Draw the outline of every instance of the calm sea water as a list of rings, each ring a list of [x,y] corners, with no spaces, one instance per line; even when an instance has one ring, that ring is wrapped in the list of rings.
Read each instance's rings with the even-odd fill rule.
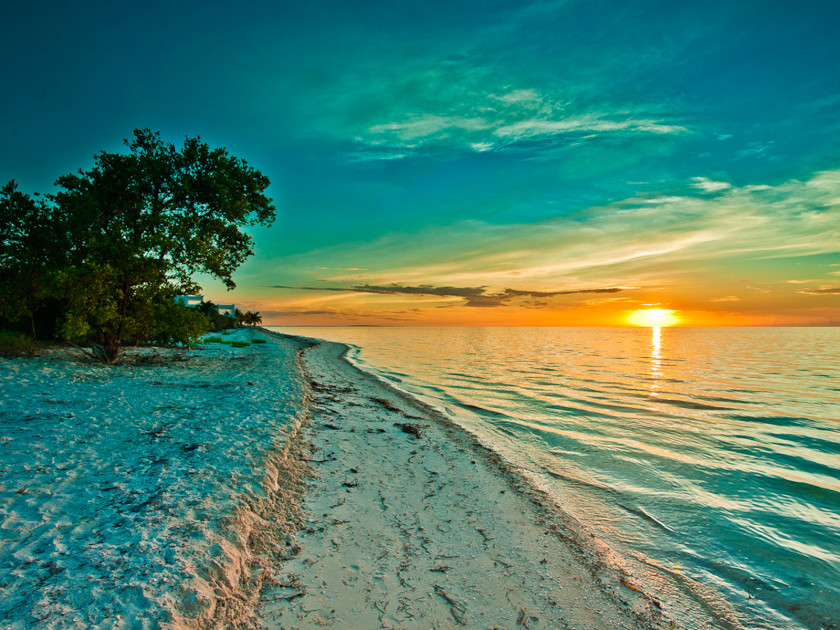
[[[688,621],[700,606],[727,607],[739,622],[749,628],[840,628],[840,328],[661,328],[283,328],[279,331],[352,344],[351,358],[369,370],[436,405],[517,464],[525,468],[560,498],[565,508],[616,550],[636,579],[661,596],[674,616]]]

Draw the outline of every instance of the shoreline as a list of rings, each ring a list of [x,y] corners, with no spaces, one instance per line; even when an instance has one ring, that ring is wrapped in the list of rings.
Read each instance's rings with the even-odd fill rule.
[[[265,591],[257,617],[272,627],[431,627],[513,627],[662,628],[679,627],[680,620],[669,617],[667,603],[641,590],[611,557],[611,550],[590,534],[520,470],[439,411],[346,360],[347,345],[324,342],[301,351],[301,366],[312,387],[311,424],[303,429],[313,450],[315,474],[303,498],[308,523],[295,540],[301,554],[284,564],[285,585]],[[739,627],[719,611],[707,609],[700,627]],[[290,336],[267,330],[267,335]],[[300,341],[318,341],[292,336]]]
[[[346,627],[443,628],[682,628],[668,604],[639,588],[604,546],[520,469],[443,413],[347,360],[348,346],[261,329],[240,329],[228,339],[270,338],[243,350],[212,343],[183,363],[160,351],[163,362],[139,353],[127,365],[102,367],[57,350],[39,358],[8,361],[0,387],[0,595],[0,624],[10,628],[296,628]],[[705,621],[690,628],[737,627],[709,609]]]

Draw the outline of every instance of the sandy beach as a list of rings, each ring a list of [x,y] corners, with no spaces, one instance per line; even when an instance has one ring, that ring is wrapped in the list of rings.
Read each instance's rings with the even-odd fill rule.
[[[241,348],[212,343],[183,357],[173,350],[136,351],[119,367],[100,367],[65,349],[47,351],[36,359],[4,359],[0,392],[0,628],[66,628],[672,628],[666,604],[637,587],[600,543],[506,462],[444,416],[344,361],[345,345],[292,338],[260,330],[239,330],[225,340],[265,341]]]
[[[608,551],[589,538],[546,496],[528,485],[508,463],[423,403],[393,389],[344,361],[345,345],[324,342],[302,352],[302,366],[313,387],[312,419],[304,434],[310,443],[309,461],[314,469],[304,503],[306,523],[297,540],[301,553],[283,565],[285,583],[264,591],[259,618],[271,628],[641,628],[674,627],[663,613],[661,602],[637,588],[610,560]]]
[[[186,355],[176,350],[150,349],[128,351],[123,365],[105,366],[87,361],[76,349],[51,349],[32,359],[0,359],[0,628],[181,628],[246,627],[250,625],[257,596],[283,557],[289,555],[297,508],[295,479],[302,475],[289,464],[300,460],[290,455],[305,414],[305,386],[296,363],[302,343],[274,340],[237,349],[228,344],[209,344]],[[228,341],[265,338],[259,331],[240,330],[224,338]]]

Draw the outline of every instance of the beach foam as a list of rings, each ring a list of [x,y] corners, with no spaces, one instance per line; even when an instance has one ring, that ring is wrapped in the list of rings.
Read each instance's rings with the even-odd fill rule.
[[[558,628],[673,628],[657,599],[636,586],[609,557],[609,550],[584,534],[547,495],[534,488],[515,468],[425,404],[390,387],[342,360],[347,346],[325,342],[302,353],[302,364],[315,389],[311,429],[306,432],[314,448],[308,460],[318,469],[305,500],[307,523],[298,540],[301,553],[284,564],[285,582],[265,591],[259,616],[268,627],[413,628],[499,627]],[[722,627],[711,616],[697,627]]]

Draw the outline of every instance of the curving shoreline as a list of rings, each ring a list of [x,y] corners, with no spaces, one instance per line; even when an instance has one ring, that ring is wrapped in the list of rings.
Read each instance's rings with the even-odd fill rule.
[[[641,590],[611,557],[609,548],[588,535],[549,497],[497,453],[480,444],[476,438],[431,407],[347,362],[343,344],[322,342],[301,352],[301,365],[313,388],[312,424],[304,430],[311,445],[313,466],[317,469],[303,500],[307,522],[297,539],[301,554],[284,564],[285,584],[265,591],[258,617],[270,627],[515,627],[659,628],[682,627],[666,603]],[[716,611],[705,610],[690,627],[738,627]]]
[[[229,338],[269,337],[269,342],[242,349],[211,345],[181,363],[166,350],[154,361],[139,352],[136,363],[112,368],[77,360],[60,350],[37,359],[8,362],[0,384],[0,593],[0,626],[12,628],[299,628],[438,627],[616,628],[735,627],[714,611],[686,626],[668,603],[642,590],[603,546],[520,470],[434,408],[348,362],[347,346],[260,330],[240,330]]]

